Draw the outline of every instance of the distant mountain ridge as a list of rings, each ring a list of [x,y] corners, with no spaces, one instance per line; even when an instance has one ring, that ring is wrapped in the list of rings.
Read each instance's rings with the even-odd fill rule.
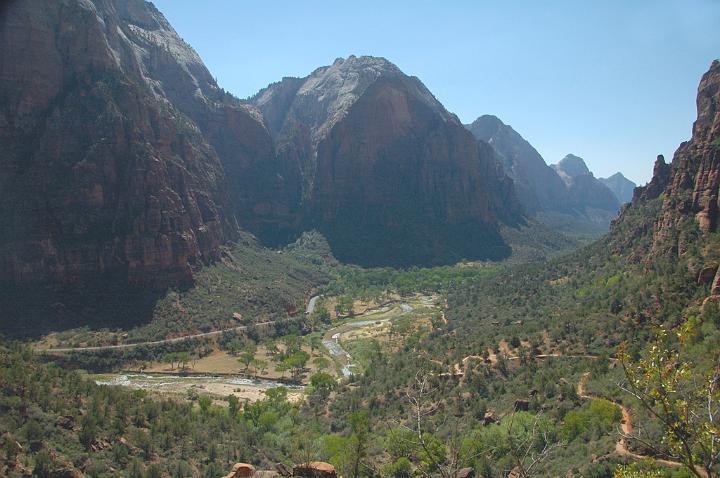
[[[582,159],[574,155],[568,155],[556,165],[548,166],[536,149],[511,127],[492,115],[484,115],[465,127],[474,134],[477,140],[486,142],[494,148],[500,157],[505,173],[513,179],[521,203],[526,211],[557,227],[559,223],[566,223],[566,232],[590,228],[596,236],[606,231],[612,219],[616,217],[620,204],[611,191],[591,173]]]
[[[551,166],[560,176],[566,184],[571,182],[571,178],[586,175],[592,175],[592,173],[587,166],[582,158],[572,154],[568,154],[556,164],[552,164]]]
[[[500,157],[505,171],[514,181],[518,196],[525,209],[531,214],[544,209],[556,210],[563,207],[564,199],[563,185],[556,173],[547,165],[540,154],[519,134],[511,127],[505,124],[495,116],[485,115],[480,117],[471,124],[466,126],[476,139],[486,142],[492,146]]]
[[[637,186],[634,182],[628,179],[621,173],[619,171],[607,178],[599,178],[599,180],[609,188],[615,195],[618,200],[621,204],[627,203],[632,200],[634,190]]]

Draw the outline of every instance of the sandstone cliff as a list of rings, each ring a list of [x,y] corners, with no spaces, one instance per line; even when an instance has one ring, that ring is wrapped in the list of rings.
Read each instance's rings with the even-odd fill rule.
[[[404,74],[393,64],[382,58],[352,56],[319,69],[303,80],[287,78],[259,92],[251,101],[261,112],[275,139],[283,163],[296,163],[302,180],[302,227],[318,229],[328,237],[333,251],[339,259],[366,265],[390,265],[437,264],[454,262],[463,258],[504,258],[511,252],[498,233],[498,223],[521,221],[521,212],[510,180],[504,174],[492,149],[477,143],[456,118],[440,104],[418,79]]]
[[[159,26],[157,12],[144,2],[136,0],[126,2],[64,0],[58,1],[4,2],[0,10],[0,173],[0,218],[4,221],[0,241],[0,282],[15,284],[45,282],[71,284],[111,279],[130,284],[162,288],[191,281],[191,265],[214,260],[220,244],[236,237],[237,225],[231,209],[223,169],[213,148],[206,142],[196,125],[180,112],[163,94],[163,85],[146,75],[145,61],[152,61],[141,45]],[[163,30],[166,39],[179,41],[171,30]],[[164,43],[168,56],[176,45]],[[193,67],[189,61],[177,67]]]
[[[656,229],[659,240],[671,233],[680,223],[684,214],[693,215],[701,232],[705,234],[718,231],[718,190],[720,183],[720,62],[716,60],[700,82],[697,98],[697,119],[694,124],[691,140],[680,145],[672,162],[669,180],[664,192],[666,197],[663,203],[663,212]]]
[[[658,256],[684,255],[690,247],[697,247],[697,238],[707,237],[718,230],[718,197],[720,185],[720,62],[715,60],[700,82],[697,98],[697,119],[694,124],[691,140],[681,144],[669,166],[659,155],[654,168],[653,178],[646,186],[637,188],[631,204],[625,208],[613,227],[614,232],[625,231],[625,235],[645,236],[649,239],[642,242],[635,252],[638,258],[651,261]],[[649,224],[643,223],[643,231],[627,232],[639,211],[654,211]],[[720,277],[714,281],[720,285]],[[702,252],[699,256],[708,255]],[[615,243],[621,239],[616,237]]]

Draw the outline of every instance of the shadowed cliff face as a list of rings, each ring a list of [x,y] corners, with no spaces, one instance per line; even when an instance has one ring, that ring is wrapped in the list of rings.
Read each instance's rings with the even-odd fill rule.
[[[373,265],[392,265],[434,264],[455,262],[463,258],[504,258],[510,252],[496,232],[497,219],[510,220],[516,212],[512,187],[503,183],[504,176],[494,168],[491,156],[483,156],[473,138],[457,124],[444,121],[403,87],[397,79],[381,79],[373,84],[320,144],[311,207],[311,221],[327,234],[339,259]]]
[[[138,39],[150,42],[148,31],[163,27],[156,11],[140,0],[124,2],[63,0],[59,1],[4,2],[0,9],[0,155],[0,217],[4,225],[0,234],[0,281],[9,285],[50,281],[56,284],[77,284],[105,280],[152,288],[186,284],[192,280],[191,266],[216,259],[219,246],[237,235],[223,169],[214,149],[204,138],[197,126],[164,96],[165,85],[146,75],[145,61],[156,61]],[[173,43],[166,43],[167,55],[172,56]],[[190,59],[182,67],[195,71]],[[171,39],[172,29],[163,32]]]
[[[302,81],[286,79],[267,88],[251,99],[264,116],[279,145],[280,152],[296,161],[303,177],[303,228],[316,227],[327,236],[338,259],[365,265],[433,265],[454,262],[461,259],[504,258],[511,252],[498,233],[498,223],[521,220],[520,208],[514,194],[512,183],[504,174],[492,149],[478,144],[453,115],[447,112],[418,80],[405,75],[383,58],[351,57],[318,70]]]

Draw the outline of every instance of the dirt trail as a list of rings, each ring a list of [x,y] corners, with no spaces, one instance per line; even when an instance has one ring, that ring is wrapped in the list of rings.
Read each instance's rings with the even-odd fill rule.
[[[478,360],[483,361],[486,359],[481,355],[470,355],[463,358],[461,362],[453,365],[452,375],[461,377],[461,382],[464,382],[464,379],[467,374],[467,369],[471,360]],[[537,354],[532,357],[536,359],[557,358],[574,358],[597,359],[597,355],[588,354],[580,355],[565,355],[558,353],[552,353],[548,354]],[[498,359],[497,355],[493,352],[489,350],[487,359],[492,366],[497,363]],[[516,361],[522,358],[519,356],[505,356],[505,360],[510,361]]]
[[[610,401],[622,411],[622,418],[620,424],[622,433],[615,445],[615,451],[618,455],[625,456],[638,460],[651,460],[658,464],[668,467],[675,468],[685,467],[684,464],[677,462],[631,452],[624,437],[631,435],[633,430],[630,410],[618,402]],[[577,384],[576,391],[579,398],[586,400],[593,400],[601,398],[586,393],[586,382],[591,372],[584,372],[581,376]],[[706,476],[703,471],[700,471],[701,475]]]

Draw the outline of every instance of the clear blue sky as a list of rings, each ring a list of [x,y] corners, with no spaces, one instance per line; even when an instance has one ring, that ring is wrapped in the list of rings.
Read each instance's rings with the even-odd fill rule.
[[[356,1],[160,0],[154,1],[184,39],[197,50],[222,87],[242,98],[285,76],[306,76],[315,68],[351,54],[385,56],[408,74],[418,76],[443,104],[467,123],[484,114],[495,114],[518,131],[537,148],[549,164],[572,152],[583,157],[597,176],[607,176],[619,170],[636,182],[648,181],[656,154],[663,153],[669,161],[680,142],[689,138],[695,114],[695,94],[700,78],[714,58],[720,58],[720,0],[640,0],[490,1],[370,0]]]

